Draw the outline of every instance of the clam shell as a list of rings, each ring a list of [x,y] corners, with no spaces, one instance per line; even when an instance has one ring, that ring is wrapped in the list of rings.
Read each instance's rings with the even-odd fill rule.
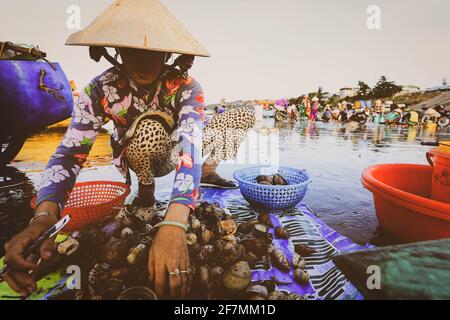
[[[258,257],[262,257],[263,255],[267,254],[268,250],[268,247],[265,241],[261,239],[257,238],[255,239],[247,240],[243,240],[241,243],[246,249],[247,250],[253,253]]]
[[[197,244],[190,246],[188,246],[189,253],[191,257],[195,257],[199,255],[201,251],[201,247],[202,248],[200,244],[198,242]]]
[[[295,252],[304,257],[307,257],[311,255],[316,252],[316,250],[305,245],[299,244],[295,244],[294,247]]]
[[[198,268],[198,277],[200,286],[204,289],[209,287],[211,280],[211,276],[210,269],[206,266],[203,265]]]
[[[290,238],[290,234],[288,230],[283,227],[279,226],[278,225],[275,229],[274,233],[276,238],[279,239],[288,239]]]
[[[272,183],[274,185],[288,185],[288,183],[286,179],[282,176],[280,174],[276,174],[273,176]]]
[[[248,293],[248,295],[246,299],[252,301],[261,301],[266,300],[265,298],[257,294],[253,293]]]
[[[306,298],[305,297],[295,293],[290,293],[289,295],[288,293],[287,300],[292,300],[290,301],[294,300],[297,301],[302,300],[306,300]]]
[[[224,250],[225,244],[226,242],[220,239],[214,242],[214,246],[216,254],[222,254],[222,253]]]
[[[229,235],[222,237],[222,241],[223,240],[230,243],[235,244],[237,244],[238,240],[238,238],[234,235]]]
[[[61,242],[57,247],[58,254],[59,253],[63,255],[69,256],[76,252],[80,246],[79,241],[71,237],[68,237],[65,241]]]
[[[304,270],[300,269],[295,269],[294,272],[294,277],[297,282],[301,284],[305,284],[309,282],[310,277],[308,273]]]
[[[125,258],[128,252],[128,245],[127,241],[122,239],[113,238],[106,244],[104,253],[105,261],[108,263],[112,264],[120,261]]]
[[[237,225],[235,221],[232,219],[228,219],[220,222],[221,232],[223,236],[231,235],[235,233],[237,229]]]
[[[304,269],[306,266],[306,262],[299,254],[295,253],[294,254],[292,258],[292,265],[294,269]]]
[[[130,265],[135,265],[139,263],[143,258],[147,248],[144,244],[139,244],[139,245],[131,249],[127,257],[127,260]]]
[[[216,266],[211,269],[210,275],[211,281],[214,286],[219,287],[221,282],[222,277],[224,272],[224,269],[220,266]]]
[[[188,245],[188,246],[192,246],[197,244],[198,242],[197,235],[193,233],[187,233],[186,236],[186,241]]]
[[[238,225],[237,231],[243,234],[247,234],[250,233],[253,229],[253,224],[246,222],[245,222]]]
[[[215,251],[214,246],[210,245],[205,245],[201,248],[199,256],[202,261],[206,261],[213,256]]]
[[[255,236],[256,235],[260,237],[261,237],[265,236],[268,233],[269,229],[266,225],[258,223],[254,225]]]
[[[135,211],[135,215],[140,221],[145,222],[150,222],[157,214],[157,212],[155,208],[153,207],[138,207]]]
[[[266,300],[269,294],[268,290],[265,286],[261,285],[251,285],[247,290],[248,293],[256,294]]]
[[[268,182],[270,184],[272,183],[273,177],[269,175],[260,175],[256,177],[256,182],[259,183],[264,182]]]
[[[216,266],[211,269],[211,278],[212,280],[216,280],[221,278],[224,272],[224,269],[220,266]]]
[[[216,208],[212,205],[208,205],[204,208],[203,213],[204,216],[214,215],[216,211]]]
[[[127,227],[126,227],[124,228],[123,228],[120,234],[121,238],[124,239],[128,237],[129,236],[134,234],[134,232],[131,228]]]
[[[222,282],[225,288],[231,291],[236,292],[240,292],[245,290],[249,285],[251,281],[251,272],[249,264],[245,261],[239,261],[232,266],[224,272]]]
[[[270,213],[266,212],[263,212],[258,215],[258,220],[260,223],[265,225],[269,227],[273,227],[273,225],[271,221],[271,218]]]
[[[232,242],[226,242],[223,246],[223,252],[224,250],[225,254],[229,254],[231,252],[236,251],[236,244]]]
[[[283,292],[274,290],[274,291],[271,292],[268,297],[268,300],[287,300],[287,294]]]
[[[288,271],[290,270],[290,266],[287,258],[285,254],[281,249],[278,248],[273,251],[271,256],[273,264],[283,271]]]
[[[212,232],[208,229],[207,229],[205,225],[202,225],[201,228],[201,240],[202,244],[206,244],[210,242],[212,240],[213,236]]]
[[[198,230],[201,226],[201,221],[196,218],[192,218],[191,223],[191,229],[194,231]]]

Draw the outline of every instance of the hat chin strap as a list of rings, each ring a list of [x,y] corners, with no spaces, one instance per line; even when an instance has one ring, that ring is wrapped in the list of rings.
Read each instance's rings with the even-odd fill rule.
[[[90,45],[89,50],[90,58],[96,62],[99,62],[101,59],[103,57],[114,66],[120,68],[122,71],[122,65],[113,57],[108,53],[105,47],[91,46]]]
[[[172,65],[165,65],[173,71],[179,72],[181,76],[185,79],[189,78],[188,72],[192,67],[194,62],[195,56],[183,54],[176,58]],[[108,52],[105,47],[92,46],[88,48],[90,56],[95,62],[99,62],[101,59],[103,57],[114,66],[120,69],[120,71],[125,72],[123,66],[118,62],[116,58],[111,56]],[[166,63],[170,57],[170,53],[166,53],[165,58]]]

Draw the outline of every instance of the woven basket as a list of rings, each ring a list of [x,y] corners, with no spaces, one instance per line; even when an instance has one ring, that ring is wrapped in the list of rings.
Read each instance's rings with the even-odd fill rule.
[[[125,199],[130,194],[130,189],[128,185],[124,183],[107,181],[92,181],[90,182],[76,183],[64,208],[61,216],[70,215],[71,219],[64,231],[72,231],[81,230],[89,225],[99,223],[106,217],[112,214],[114,208],[123,206]],[[35,210],[36,199],[33,197],[31,205]]]
[[[234,178],[238,181],[241,192],[243,196],[255,210],[268,210],[274,213],[279,213],[285,210],[292,209],[300,203],[306,194],[308,185],[311,181],[306,171],[287,167],[273,167],[263,166],[261,167],[252,167],[239,170],[234,173]],[[285,186],[263,185],[256,183],[256,177],[260,175],[273,175],[280,174],[288,181],[289,185]]]

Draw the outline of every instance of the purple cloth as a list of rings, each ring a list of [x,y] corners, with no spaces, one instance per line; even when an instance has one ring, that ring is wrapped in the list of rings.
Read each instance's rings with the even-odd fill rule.
[[[264,266],[253,268],[252,273],[253,281],[269,280],[275,278],[286,282],[286,284],[278,285],[278,290],[300,294],[311,300],[344,300],[353,299],[362,300],[362,296],[353,285],[349,282],[341,271],[337,269],[332,260],[332,256],[340,252],[348,252],[370,248],[370,245],[361,246],[336,232],[319,219],[305,204],[300,204],[291,214],[282,216],[272,215],[271,220],[274,226],[283,225],[291,234],[291,238],[287,240],[274,239],[274,246],[283,250],[290,262],[294,253],[293,244],[304,244],[316,249],[317,253],[305,258],[306,262],[306,270],[312,277],[307,285],[300,285],[294,280],[293,271],[285,272],[273,267],[267,270]],[[239,222],[255,218],[256,214],[249,208],[247,202],[243,199],[239,190],[231,190],[227,191],[216,189],[206,189],[202,194],[202,200],[219,204],[230,209],[235,219]]]

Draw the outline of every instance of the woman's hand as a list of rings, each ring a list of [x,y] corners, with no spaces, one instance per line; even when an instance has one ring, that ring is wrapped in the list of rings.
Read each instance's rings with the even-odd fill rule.
[[[167,225],[161,227],[156,235],[149,253],[148,266],[150,281],[154,286],[158,297],[165,297],[170,296],[170,298],[177,299],[184,297],[189,291],[192,279],[190,273],[181,273],[177,276],[168,274],[178,269],[180,271],[190,271],[188,247],[187,245],[185,231],[179,227]],[[169,206],[165,221],[174,221],[186,224],[188,219],[189,212],[189,208],[183,205],[174,203]]]
[[[22,256],[23,253],[32,243],[35,240],[47,230],[55,223],[56,219],[52,217],[39,217],[27,228],[15,236],[8,242],[5,245],[5,250],[6,252],[4,262],[8,267],[8,271],[2,276],[3,278],[13,290],[25,297],[33,293],[36,289],[36,285],[35,281],[29,272],[37,267],[35,263]],[[48,239],[41,245],[39,254],[43,260],[47,260],[51,258],[54,249],[53,246],[53,240]]]

